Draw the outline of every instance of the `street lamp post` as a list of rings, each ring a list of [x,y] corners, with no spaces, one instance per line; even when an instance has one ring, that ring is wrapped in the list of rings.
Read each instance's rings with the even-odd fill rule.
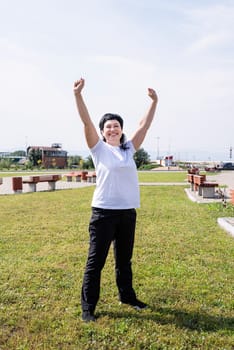
[[[159,141],[160,137],[157,137],[157,160],[159,160]]]

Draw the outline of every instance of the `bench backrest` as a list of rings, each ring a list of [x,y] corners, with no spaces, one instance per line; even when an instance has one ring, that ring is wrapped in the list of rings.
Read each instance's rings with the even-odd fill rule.
[[[199,172],[199,168],[190,168],[192,169],[188,169],[188,173],[191,174],[197,174],[198,176]]]
[[[46,181],[44,182],[49,181],[53,180],[53,175],[42,175],[40,176],[39,177],[39,181],[41,182],[42,181]]]
[[[188,181],[188,182],[193,183],[194,181],[194,174],[189,174],[187,175]]]
[[[42,175],[40,176],[39,177],[39,182],[54,181],[60,180],[61,179],[61,175]]]
[[[43,182],[56,181],[57,181],[61,179],[61,175],[42,175],[38,176],[29,176],[28,180],[25,180],[33,183]]]
[[[194,183],[194,184],[198,185],[202,185],[206,180],[206,175],[194,175],[193,179]]]
[[[36,183],[39,182],[39,178],[41,177],[37,176],[29,176],[29,181],[32,182]]]

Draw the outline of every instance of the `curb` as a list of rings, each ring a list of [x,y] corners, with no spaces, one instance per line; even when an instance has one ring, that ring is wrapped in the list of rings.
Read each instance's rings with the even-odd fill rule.
[[[222,217],[224,218],[218,218],[217,221],[221,228],[222,228],[232,236],[234,237],[234,219],[232,216],[231,218],[227,217],[228,218]]]

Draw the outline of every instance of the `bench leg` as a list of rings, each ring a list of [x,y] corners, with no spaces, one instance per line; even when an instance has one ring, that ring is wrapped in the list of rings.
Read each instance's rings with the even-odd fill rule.
[[[56,182],[54,181],[49,181],[48,184],[48,190],[50,191],[54,191],[56,187]]]
[[[30,192],[36,192],[36,183],[28,183],[28,186],[30,190]]]
[[[13,177],[12,180],[12,186],[14,193],[22,193],[23,187],[22,177]],[[1,185],[1,181],[0,183]]]
[[[202,196],[202,187],[200,186],[198,186],[198,195],[201,196]]]
[[[203,189],[202,194],[203,198],[214,198],[215,196],[215,187],[203,187]]]

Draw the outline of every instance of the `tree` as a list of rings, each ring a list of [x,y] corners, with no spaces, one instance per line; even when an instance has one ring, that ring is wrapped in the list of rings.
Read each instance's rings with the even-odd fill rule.
[[[38,166],[38,165],[42,160],[42,151],[39,149],[31,149],[29,152],[28,156],[29,160],[33,165],[34,166]],[[39,163],[38,162],[39,160]]]
[[[78,155],[73,155],[75,156],[69,156],[68,159],[68,167],[70,168],[75,166],[76,167],[80,167],[80,162],[82,158],[82,157]]]
[[[10,154],[13,156],[19,156],[26,157],[26,151],[22,150],[17,150],[13,152]]]
[[[134,157],[135,162],[137,167],[138,168],[142,167],[142,166],[150,163],[150,157],[148,153],[142,148],[139,149],[139,150],[135,152]]]
[[[91,155],[89,155],[84,161],[82,167],[84,169],[94,169],[94,166],[93,161]]]

